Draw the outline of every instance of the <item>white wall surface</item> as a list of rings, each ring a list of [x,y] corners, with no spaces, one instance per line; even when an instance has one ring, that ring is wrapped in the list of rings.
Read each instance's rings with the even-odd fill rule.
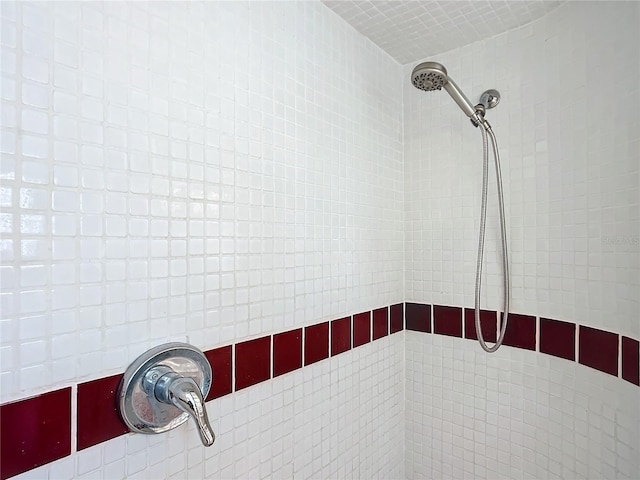
[[[637,2],[569,2],[534,24],[429,59],[443,63],[450,75],[475,104],[484,90],[495,87],[502,93],[502,101],[486,115],[496,134],[501,153],[512,271],[513,311],[569,320],[638,338],[640,334],[638,290],[640,286],[640,152],[640,111],[630,106],[640,105],[640,23]],[[409,80],[413,65],[406,65],[404,83],[407,241],[406,246],[407,299],[449,305],[472,306],[482,177],[482,138],[445,91],[425,93],[413,88]],[[494,173],[490,164],[486,277],[482,307],[501,308],[498,223]]]
[[[2,285],[2,401],[11,400],[73,382],[121,372],[142,350],[171,339],[189,338],[198,348],[205,349],[402,301],[403,273],[402,132],[401,67],[322,5],[308,2],[91,3],[7,3],[2,4]]]
[[[475,341],[407,331],[406,349],[406,479],[550,479],[635,479],[640,468],[638,453],[640,446],[640,396],[637,386],[577,363],[535,352],[506,347],[491,355],[486,354]]]
[[[404,334],[399,333],[276,378],[207,403],[208,414],[217,437],[213,447],[203,448],[192,422],[166,434],[149,436],[137,434],[128,434],[81,451],[65,458],[15,477],[20,480],[65,479],[114,479],[129,478],[155,480],[159,479],[304,478],[404,478],[404,404],[403,400]]]
[[[402,100],[401,67],[318,2],[2,2],[1,259],[2,263],[1,402],[9,401],[120,372],[145,349],[167,341],[185,340],[206,349],[403,301]],[[127,435],[25,474],[23,478],[174,478],[299,476],[403,477],[402,397],[403,337],[399,335],[210,403],[209,414],[218,436],[217,446],[203,453],[195,434],[183,428],[161,438]]]
[[[446,93],[419,93],[407,81],[413,64],[403,69],[318,2],[137,3],[2,3],[1,258],[2,303],[0,392],[4,402],[122,371],[143,350],[166,341],[188,339],[205,349],[406,300],[471,306],[480,190],[480,137]],[[162,437],[123,436],[25,474],[19,478],[204,477],[404,477],[402,432],[406,432],[407,477],[497,476],[498,467],[509,476],[629,476],[638,469],[638,443],[637,387],[574,363],[509,348],[489,358],[468,342],[407,332],[405,390],[403,333],[210,403],[209,412],[219,437],[214,450],[197,449],[197,434],[184,428]],[[473,100],[486,88],[499,88],[504,100],[489,116],[501,144],[510,234],[514,311],[569,320],[638,338],[639,248],[638,163],[639,99],[638,4],[569,2],[537,23],[436,57]],[[484,308],[500,308],[496,204],[491,196]],[[406,393],[406,429],[400,420]]]
[[[640,334],[639,310],[640,268],[640,152],[640,14],[637,2],[568,2],[534,24],[428,59],[442,63],[474,104],[485,89],[497,88],[503,100],[486,115],[497,136],[502,160],[512,276],[512,311],[578,323],[638,338]],[[407,333],[407,478],[635,478],[640,470],[640,396],[637,387],[589,368],[556,358],[504,348],[495,356],[486,356],[477,345],[465,341]],[[482,137],[445,92],[420,92],[409,83],[412,64],[405,66],[404,94],[406,237],[406,300],[426,303],[472,307],[482,175]],[[501,271],[494,173],[491,169],[482,308],[501,309]]]

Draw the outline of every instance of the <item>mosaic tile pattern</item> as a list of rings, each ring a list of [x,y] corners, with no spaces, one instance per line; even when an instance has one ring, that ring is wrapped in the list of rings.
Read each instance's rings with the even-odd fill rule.
[[[319,3],[193,3],[189,4],[22,2],[2,2],[1,76],[0,275],[2,287],[0,401],[5,402],[75,383],[121,373],[127,362],[156,344],[190,338],[203,350],[402,301],[403,270],[402,159],[400,66]]]
[[[67,428],[59,428],[60,420],[56,418],[58,428],[51,430],[24,429],[23,425],[39,418],[46,424],[52,421],[47,415],[49,396],[58,399],[57,409],[72,410],[72,398],[64,390],[2,406],[2,412],[15,420],[2,423],[2,437],[5,441],[5,450],[14,444],[9,439],[20,438],[23,446],[20,455],[8,450],[4,452],[0,469],[6,472],[20,473],[67,455],[73,445],[69,433],[76,428],[78,452],[126,434],[127,430],[116,411],[117,392],[121,374],[77,385],[77,421],[66,418]],[[214,385],[208,399],[218,398],[232,393],[230,371],[235,371],[235,392],[264,383],[273,378],[302,368],[302,356],[312,359],[322,352],[322,357],[308,362],[306,367],[330,360],[325,353],[331,350],[331,357],[349,352],[351,348],[351,337],[355,338],[357,329],[368,324],[372,315],[388,323],[382,330],[387,330],[389,318],[379,315],[388,309],[384,308],[328,322],[324,322],[301,329],[296,329],[204,352],[211,361],[214,375]],[[578,332],[579,363],[615,376],[620,369],[622,379],[637,385],[638,358],[637,341],[622,337],[623,352],[619,370],[617,350],[619,335],[568,323],[546,320],[546,324],[568,330],[572,335],[555,339],[553,351],[539,351],[567,361],[562,341],[574,348],[576,344],[573,332]],[[444,325],[434,330],[435,336],[451,336],[462,338],[462,334],[453,335],[451,326],[461,326],[462,307],[410,304],[406,310],[411,315],[417,312],[434,312],[433,319]],[[545,323],[537,323],[535,317],[514,314],[517,329],[525,325],[517,337],[518,348],[529,350],[532,339],[534,344],[537,337],[536,326],[544,327]],[[407,381],[408,397],[422,389],[412,373],[402,363]],[[47,445],[56,445],[61,452],[52,457],[49,449],[39,447],[46,441]],[[373,355],[367,341],[352,348]],[[409,403],[403,403],[402,411],[412,416],[414,407]],[[523,335],[531,324],[534,328],[529,337]],[[442,359],[432,359],[434,367],[442,364]],[[360,326],[351,322],[352,318],[360,318]],[[482,312],[491,315],[495,321],[497,312]],[[640,397],[640,391],[628,393]],[[627,387],[614,387],[620,391]],[[417,358],[426,359],[422,353]],[[470,471],[477,471],[475,464]],[[302,335],[305,339],[303,352]],[[633,434],[634,428],[632,423],[630,429]],[[633,440],[628,442],[633,449]],[[478,382],[485,383],[479,376]]]
[[[415,61],[484,39],[536,20],[559,6],[563,2],[555,1],[524,1],[512,2],[501,0],[486,1],[482,0],[465,1],[429,0],[404,2],[394,1],[340,0],[321,0],[325,4],[373,42],[402,64]]]
[[[638,152],[640,112],[627,106],[640,104],[640,34],[637,2],[606,5],[596,2],[567,2],[536,23],[436,56],[474,104],[486,88],[497,88],[502,94],[501,104],[487,114],[498,141],[501,158],[512,278],[511,311],[561,320],[640,338],[639,304],[640,274],[640,218],[634,213],[640,206],[640,183],[638,179]],[[440,305],[473,305],[475,269],[482,180],[482,140],[479,131],[471,126],[464,114],[445,92],[425,93],[414,88],[409,81],[412,66],[405,66],[404,105],[406,236],[406,301]],[[503,309],[498,210],[494,174],[490,171],[485,261],[481,307],[495,312]],[[597,91],[601,81],[590,73],[594,56],[614,59],[609,72],[614,81],[612,98],[589,102],[589,113],[578,114],[590,92]],[[603,125],[628,125],[614,134]]]
[[[406,478],[493,478],[500,475],[511,478],[634,478],[638,469],[638,441],[640,429],[637,406],[640,402],[640,391],[637,386],[576,363],[524,349],[505,347],[492,355],[486,355],[475,341],[407,331],[406,409]]]
[[[78,385],[77,422],[72,422],[70,389],[61,390],[18,402],[2,405],[1,412],[8,417],[2,424],[3,452],[1,468],[3,478],[41,478],[48,474],[53,478],[83,478],[97,474],[134,476],[142,474],[163,478],[174,469],[188,469],[191,475],[211,470],[216,471],[216,477],[269,477],[276,475],[347,477],[363,471],[369,476],[403,475],[402,451],[404,406],[400,400],[403,391],[404,339],[403,335],[378,339],[376,347],[365,343],[357,354],[349,350],[342,352],[345,362],[334,366],[328,357],[305,368],[306,373],[301,374],[301,363],[271,380],[260,367],[283,365],[278,349],[300,345],[300,329],[273,335],[274,356],[269,355],[270,336],[235,344],[236,389],[225,396],[213,395],[214,400],[207,403],[207,410],[217,438],[213,447],[205,450],[201,446],[196,432],[190,424],[157,437],[135,434],[122,437],[127,431],[117,413],[113,414],[119,375]],[[346,441],[351,445],[338,456],[325,451],[320,461],[306,462],[309,456],[317,454],[315,438],[325,439],[323,445],[339,445]],[[204,353],[222,365],[230,346]],[[70,458],[54,461],[69,455],[74,444],[70,436],[74,424],[77,430],[77,454]],[[374,409],[377,414],[363,423],[358,412],[363,408]],[[272,442],[258,446],[256,442],[265,435],[271,435]],[[178,464],[168,462],[165,454],[168,449]],[[383,448],[375,456],[369,448]],[[373,405],[374,397],[381,402],[378,407]],[[377,431],[385,431],[385,436],[373,435]],[[25,428],[25,422],[34,424],[34,428]],[[235,405],[235,410],[227,411],[228,405]],[[68,415],[60,415],[66,408]]]
[[[0,409],[2,420],[0,427],[0,457],[1,461],[0,478],[4,480],[22,472],[27,471],[61,458],[66,457],[71,453],[71,432],[72,428],[71,411],[71,388],[65,388],[29,398],[21,401],[2,405]]]
[[[515,310],[550,319],[565,319],[621,338],[619,378],[599,372],[600,359],[583,359],[588,366],[521,348],[504,348],[496,358],[487,356],[470,340],[413,332],[387,336],[330,358],[329,320],[408,299],[414,305],[469,306],[474,246],[478,190],[477,131],[458,127],[465,120],[450,99],[401,89],[408,76],[398,65],[319,4],[311,2],[190,4],[2,2],[0,172],[0,309],[0,387],[2,408],[19,408],[11,401],[65,392],[60,407],[70,413],[50,419],[62,441],[50,458],[43,447],[13,472],[60,459],[21,474],[19,478],[262,478],[404,478],[405,429],[407,477],[492,476],[500,469],[511,476],[633,478],[638,466],[638,367],[637,168],[638,102],[638,6],[634,3],[564,5],[543,21],[441,56],[462,88],[475,94],[494,84],[503,91],[503,104],[490,114],[508,161],[504,168],[513,260]],[[129,361],[153,345],[186,337],[203,349],[222,349],[212,357],[225,374],[209,410],[219,439],[215,449],[202,450],[192,426],[158,437],[136,435],[78,440],[72,426],[83,388],[119,374]],[[232,345],[302,327],[321,321],[319,361],[228,395],[234,384]],[[601,80],[586,73],[594,53],[610,60],[613,95],[584,98]],[[483,307],[499,311],[499,269],[487,267]],[[418,330],[432,331],[431,306],[409,323]],[[402,304],[390,307],[390,333],[403,329]],[[588,135],[603,125],[621,125],[613,135]],[[496,262],[496,238],[489,235],[487,258]],[[489,231],[495,232],[495,203],[490,203]]]
[[[517,338],[519,348],[504,348],[487,357],[477,344],[446,336],[418,334],[407,330],[407,478],[635,478],[639,469],[640,414],[635,371],[638,364],[634,340],[640,338],[638,291],[640,287],[638,151],[640,112],[627,106],[640,104],[640,13],[638,3],[567,2],[530,25],[428,58],[426,50],[421,60],[439,60],[474,104],[486,88],[498,88],[503,100],[486,115],[496,134],[501,156],[512,275],[511,311],[532,316],[523,339]],[[406,234],[406,302],[472,307],[482,176],[482,137],[446,93],[423,93],[408,83],[413,64],[405,66],[404,106]],[[499,226],[494,175],[491,170],[481,308],[494,312],[502,310]],[[611,99],[586,100],[601,84],[592,74],[594,57],[611,58]],[[607,343],[602,347],[579,337],[576,325],[606,333],[594,335]],[[619,340],[628,347],[626,376],[620,371],[616,351]],[[567,327],[544,319],[568,322]]]
[[[1,2],[0,77],[0,283],[0,404],[122,374],[128,363],[150,347],[170,341],[188,341],[205,351],[223,349],[209,357],[221,375],[211,395],[226,415],[215,414],[221,449],[199,453],[187,431],[156,438],[127,435],[82,449],[99,435],[70,446],[71,457],[22,475],[26,478],[128,478],[202,477],[206,468],[224,478],[237,457],[239,477],[264,476],[264,467],[285,477],[316,472],[317,443],[295,442],[287,433],[295,420],[314,433],[321,424],[310,390],[321,388],[300,370],[241,390],[228,399],[237,379],[231,345],[403,301],[403,218],[402,115],[401,67],[318,2],[193,2],[188,4],[121,2],[6,2]],[[376,428],[389,427],[386,413],[372,420],[369,413],[391,403],[401,409],[400,364],[388,383],[378,376],[392,352],[380,342],[402,342],[398,335],[372,343],[371,358],[358,357],[372,401],[349,400],[341,424],[369,426],[349,433],[323,430],[324,445],[337,452],[338,438],[356,446],[335,457],[330,468],[344,476],[402,477],[402,433],[397,428],[390,438],[373,439]],[[268,422],[274,422],[266,431],[275,445],[268,461],[254,439]],[[255,390],[268,399],[276,383],[280,392],[269,410],[258,417]],[[338,389],[338,377],[362,379],[346,365],[336,369],[327,386]],[[340,382],[338,392],[343,398],[350,390]],[[253,376],[249,367],[248,384],[266,375]],[[70,399],[75,410],[78,400],[75,390]],[[388,458],[374,450],[385,446]],[[382,385],[391,391],[373,394]],[[357,403],[370,407],[359,413]]]

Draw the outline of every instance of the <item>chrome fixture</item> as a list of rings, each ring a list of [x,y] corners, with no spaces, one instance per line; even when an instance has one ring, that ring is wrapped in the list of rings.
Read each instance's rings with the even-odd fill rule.
[[[446,68],[441,64],[434,62],[423,62],[414,68],[411,77],[413,85],[420,90],[429,91],[445,89],[476,127],[483,126],[480,130],[483,138],[483,177],[481,207],[481,213],[475,283],[475,324],[478,340],[482,348],[489,353],[495,352],[502,344],[507,327],[510,297],[510,279],[508,259],[507,237],[500,163],[496,137],[489,123],[484,117],[487,109],[491,109],[498,105],[500,98],[499,92],[493,89],[487,90],[481,95],[479,103],[474,107],[457,85],[448,75]],[[486,221],[488,178],[488,136],[491,140],[495,167],[501,230],[503,277],[503,293],[504,317],[501,322],[499,338],[493,346],[489,347],[484,340],[480,320],[480,302]]]
[[[436,62],[424,62],[415,67],[412,73],[412,82],[415,87],[422,90],[427,91],[439,90],[443,87],[468,117],[479,122],[475,108],[453,80],[448,76],[446,68],[442,65]]]
[[[493,89],[489,89],[484,92],[480,97],[479,103],[486,109],[490,109],[495,107],[499,104],[500,100],[500,94],[497,90]]]
[[[161,433],[172,429],[186,422],[189,417],[193,418],[198,428],[200,438],[204,446],[211,446],[216,439],[209,423],[204,400],[210,389],[213,379],[211,366],[202,352],[189,344],[176,342],[162,345],[153,348],[139,357],[128,367],[120,384],[118,395],[118,404],[120,415],[131,431],[146,434]]]

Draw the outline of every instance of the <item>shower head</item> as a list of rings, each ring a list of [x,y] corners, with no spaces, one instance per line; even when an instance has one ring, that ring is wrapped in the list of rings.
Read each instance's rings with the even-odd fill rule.
[[[443,86],[457,104],[472,121],[478,121],[478,115],[475,108],[453,80],[448,76],[446,68],[442,65],[436,62],[423,62],[414,68],[411,78],[413,84],[416,88],[426,91],[440,90]]]
[[[447,69],[442,65],[435,62],[424,62],[415,67],[412,73],[412,82],[415,87],[421,90],[427,91],[440,90],[447,81]]]

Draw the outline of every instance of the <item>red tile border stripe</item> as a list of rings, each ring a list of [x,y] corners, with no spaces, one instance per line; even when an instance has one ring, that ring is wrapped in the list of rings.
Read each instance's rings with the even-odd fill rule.
[[[329,322],[324,322],[322,323],[306,327],[305,328],[304,351],[304,365],[309,365],[325,359],[329,357]]]
[[[401,331],[404,329],[404,314],[403,312],[404,304],[396,304],[389,307],[390,313],[390,335]]]
[[[405,317],[406,329],[416,331],[427,333],[431,333],[431,306],[426,304],[406,303],[405,306]]]
[[[389,334],[388,307],[373,310],[373,341],[384,337]]]
[[[209,392],[206,399],[208,401],[232,393],[232,346],[229,345],[206,351],[204,353],[212,368],[213,374],[213,381]]]
[[[627,381],[640,387],[640,341],[623,336],[622,337],[622,378]]]
[[[434,328],[434,333],[437,334],[457,337],[462,338],[462,309],[458,307],[454,307],[435,305],[433,306]]]
[[[347,351],[351,349],[351,318],[349,317],[331,321],[331,357]]]
[[[505,345],[533,351],[536,349],[536,318],[532,316],[509,313],[508,317],[508,321],[503,344]],[[502,321],[503,315],[501,312],[500,317]]]
[[[118,388],[123,375],[119,374],[79,384],[77,392],[77,449],[81,450],[127,433],[129,430],[119,415],[117,405],[117,399]]]
[[[71,388],[67,387],[40,395],[10,403],[0,406],[0,479],[4,480],[67,456],[71,454]]]
[[[251,386],[269,379],[271,375],[271,337],[268,336],[235,344],[235,387],[236,391]]]
[[[540,352],[569,360],[575,360],[575,339],[576,325],[572,323],[544,318],[540,318]]]
[[[353,347],[355,348],[363,345],[371,341],[371,312],[363,312],[353,316]]]
[[[302,328],[289,331],[273,335],[273,376],[276,377],[295,370],[302,367]]]
[[[214,371],[214,381],[206,401],[233,393],[232,370],[236,372],[236,391],[271,378],[271,365],[275,377],[328,358],[330,329],[333,355],[401,331],[405,329],[425,333],[431,333],[431,304],[406,303],[393,305],[358,314],[331,322],[325,322],[209,350],[204,352]],[[1,405],[0,480],[22,473],[71,454],[71,387]],[[536,317],[511,313],[503,345],[529,350],[536,350],[536,340],[539,339],[539,352],[574,361],[621,378],[640,387],[640,341],[625,336],[569,322],[541,318],[536,330]],[[118,374],[78,384],[77,405],[77,448],[81,450],[121,435],[128,431],[116,410],[117,389],[122,375]],[[475,339],[474,309],[434,305],[434,333],[462,337],[463,317],[465,338]],[[480,316],[487,341],[495,341],[497,312],[482,310]],[[349,333],[349,349],[343,339],[345,331]],[[618,367],[618,350],[621,345],[621,363]],[[15,438],[22,441],[19,452]],[[27,425],[34,424],[33,428],[24,428],[26,418]]]
[[[618,376],[618,335],[616,334],[589,327],[579,326],[579,363],[609,374],[614,376]]]
[[[496,312],[480,309],[480,323],[484,341],[494,343],[497,339],[497,328],[496,323],[497,319]],[[474,340],[478,340],[475,323],[475,308],[465,308],[464,311],[465,333],[465,338]]]

